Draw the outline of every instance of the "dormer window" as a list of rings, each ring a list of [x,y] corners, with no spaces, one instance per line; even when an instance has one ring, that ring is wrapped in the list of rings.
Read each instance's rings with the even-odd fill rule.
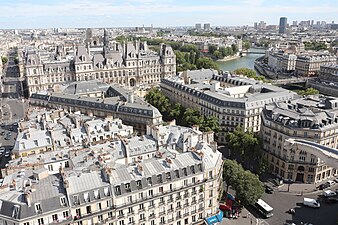
[[[90,202],[89,193],[87,192],[85,193],[84,194],[84,201],[86,202]]]
[[[100,198],[99,191],[100,190],[95,190],[94,193],[94,197],[95,199],[99,199]]]
[[[17,219],[19,215],[19,211],[20,207],[19,205],[14,205],[12,213],[12,218],[13,218]]]
[[[104,194],[105,196],[109,196],[109,187],[105,187],[104,190]]]
[[[66,206],[67,202],[66,204],[66,198],[64,197],[60,197],[60,202],[61,206]]]
[[[41,204],[40,203],[36,203],[35,205],[35,209],[36,213],[41,214],[39,213],[43,213],[42,212]]]

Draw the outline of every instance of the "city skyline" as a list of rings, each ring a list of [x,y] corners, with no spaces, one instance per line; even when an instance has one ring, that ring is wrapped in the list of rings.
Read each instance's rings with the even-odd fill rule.
[[[276,1],[258,0],[251,1],[247,0],[242,0],[234,2],[226,0],[218,0],[211,2],[205,3],[201,1],[189,1],[166,0],[162,1],[148,0],[127,0],[122,2],[104,0],[97,2],[73,0],[61,0],[56,2],[51,0],[44,1],[40,0],[29,1],[25,0],[21,0],[14,2],[3,2],[1,6],[0,27],[12,29],[34,28],[73,27],[116,27],[141,26],[144,24],[149,27],[152,23],[155,27],[178,26],[194,26],[195,23],[209,23],[213,26],[232,26],[247,25],[252,26],[253,22],[258,21],[265,21],[269,24],[278,24],[280,17],[287,17],[288,21],[299,20],[317,20],[330,22],[334,20],[338,12],[338,7],[336,7],[333,0],[324,0],[319,3],[315,1],[293,0],[285,1],[281,4]]]

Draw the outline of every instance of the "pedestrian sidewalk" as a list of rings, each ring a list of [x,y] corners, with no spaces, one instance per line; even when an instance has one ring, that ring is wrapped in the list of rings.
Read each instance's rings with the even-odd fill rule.
[[[245,208],[243,208],[241,213],[240,216],[236,219],[227,218],[223,218],[223,221],[219,224],[224,225],[269,225],[267,222],[259,219],[257,219]]]
[[[315,184],[309,184],[297,183],[293,183],[291,184],[284,184],[277,187],[277,190],[280,192],[290,193],[299,195],[303,195],[309,193],[311,193],[317,191],[316,186]]]

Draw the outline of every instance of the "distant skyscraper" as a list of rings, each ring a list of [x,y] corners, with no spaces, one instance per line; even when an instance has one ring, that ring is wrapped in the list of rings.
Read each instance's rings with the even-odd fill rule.
[[[209,23],[208,24],[204,24],[204,30],[210,30],[211,27]]]
[[[254,29],[256,29],[257,31],[258,27],[258,23],[256,21],[254,24]]]
[[[280,18],[279,27],[279,33],[281,34],[285,34],[286,32],[287,23],[287,19],[286,17],[282,17]]]
[[[292,24],[292,25],[297,26],[298,24],[298,22],[297,21],[293,21]]]
[[[200,30],[202,27],[200,23],[196,24],[195,25],[195,29]]]

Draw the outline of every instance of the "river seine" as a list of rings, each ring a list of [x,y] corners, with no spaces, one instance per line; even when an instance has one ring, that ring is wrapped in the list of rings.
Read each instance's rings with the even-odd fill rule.
[[[226,71],[231,71],[236,70],[236,69],[245,67],[246,68],[254,69],[254,61],[258,58],[264,55],[260,54],[247,54],[249,55],[240,58],[228,61],[218,61],[215,63],[219,64],[221,70]],[[265,50],[263,49],[250,49],[249,51],[261,52],[265,52]]]

